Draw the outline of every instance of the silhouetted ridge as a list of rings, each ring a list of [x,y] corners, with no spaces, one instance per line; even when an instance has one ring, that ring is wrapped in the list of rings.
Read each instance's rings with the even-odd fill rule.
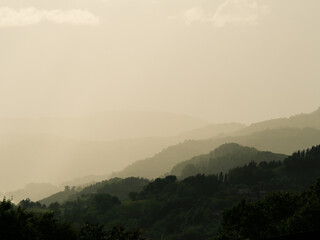
[[[64,191],[61,191],[48,197],[44,199],[40,200],[40,203],[48,206],[56,201],[60,204],[64,203],[68,201],[72,201],[87,195],[94,194],[109,194],[117,197],[121,200],[129,199],[129,192],[137,192],[143,189],[143,187],[149,183],[149,179],[130,177],[124,179],[118,178],[114,178],[95,183],[80,189],[66,187]]]
[[[263,152],[251,147],[247,147],[234,143],[227,143],[229,144],[224,144],[217,148],[213,151],[208,154],[198,156],[186,161],[182,162],[178,164],[172,169],[171,174],[176,175],[182,178],[198,174],[216,174],[222,172],[227,172],[232,168],[252,162],[256,162],[258,163],[262,162],[279,161],[283,160],[287,156],[282,154],[276,154],[269,152]]]
[[[203,154],[207,154],[223,144],[228,143],[236,143],[246,146],[250,146],[260,150],[278,153],[290,154],[297,149],[304,149],[310,146],[320,144],[320,130],[309,128],[300,129],[296,128],[279,128],[260,131],[244,136],[235,136],[212,138],[204,140],[193,140],[185,141],[182,143],[174,145],[151,157],[136,162],[117,173],[113,176],[122,177],[136,176],[149,178],[149,179],[163,176],[171,171],[174,166],[182,162]],[[263,155],[267,156],[267,152]],[[233,165],[234,167],[238,165]]]

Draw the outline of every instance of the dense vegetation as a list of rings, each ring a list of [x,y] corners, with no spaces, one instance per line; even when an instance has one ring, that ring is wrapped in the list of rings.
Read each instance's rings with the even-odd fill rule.
[[[318,179],[316,183],[308,190],[302,193],[290,192],[279,192],[270,194],[263,200],[251,202],[252,201],[243,200],[231,209],[224,212],[223,217],[222,225],[216,238],[216,240],[234,240],[257,239],[265,239],[280,236],[292,235],[303,232],[311,232],[320,229],[320,179]]]
[[[35,214],[27,211],[20,207],[16,207],[9,201],[3,200],[0,204],[0,233],[1,239],[5,239],[12,240],[10,239],[35,240],[47,240],[51,239],[72,240],[77,238],[76,232],[72,229],[70,225],[59,222],[54,218],[52,213],[39,214]]]
[[[140,236],[140,231],[129,231],[124,228],[125,227],[115,226],[107,231],[103,229],[103,226],[98,224],[91,224],[85,223],[81,225],[81,227],[75,227],[70,224],[59,221],[54,217],[53,213],[46,212],[44,213],[35,213],[20,206],[16,208],[10,201],[4,200],[0,202],[0,235],[1,239],[10,240],[86,240],[143,240]]]
[[[98,193],[103,193],[112,195],[117,197],[121,200],[125,200],[129,199],[129,192],[138,192],[142,190],[144,186],[148,184],[150,180],[136,177],[130,177],[123,179],[117,178],[113,178],[109,180],[102,181],[77,190],[75,187],[71,187],[67,186],[65,187],[64,191],[59,192],[39,201],[43,204],[48,205],[55,202],[62,203],[75,200],[80,197],[84,195],[88,195]]]
[[[113,196],[100,190],[99,184],[91,187],[95,190],[89,194],[83,194],[73,201],[68,201],[62,204],[53,203],[45,210],[42,205],[33,204],[29,207],[29,211],[37,212],[50,211],[63,225],[71,221],[75,229],[81,229],[86,222],[90,222],[89,229],[96,229],[93,231],[105,231],[115,225],[127,226],[130,231],[142,230],[142,236],[149,239],[182,240],[194,239],[209,240],[215,236],[219,239],[261,239],[274,236],[268,233],[269,229],[275,236],[297,232],[310,231],[318,228],[320,223],[317,218],[319,206],[319,182],[310,190],[303,193],[320,175],[320,145],[304,151],[299,151],[282,161],[274,161],[257,163],[252,162],[241,167],[234,168],[226,173],[221,172],[214,175],[199,175],[188,177],[179,181],[174,175],[156,179],[143,187],[142,191],[133,192],[129,194],[130,200],[120,201],[118,197]],[[238,203],[235,207],[231,207]]]

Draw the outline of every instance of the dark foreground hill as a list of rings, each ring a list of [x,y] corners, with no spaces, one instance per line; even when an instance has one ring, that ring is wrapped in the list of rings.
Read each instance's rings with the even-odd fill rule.
[[[86,223],[79,227],[76,227],[70,223],[61,222],[57,220],[52,212],[46,212],[36,213],[27,209],[13,205],[11,202],[4,199],[0,203],[0,238],[6,240],[146,240],[140,237],[140,231],[129,231],[123,227],[119,226],[115,226],[108,230],[103,229],[103,226],[98,224],[90,224]]]
[[[232,240],[257,239],[305,239],[317,239],[319,236],[320,222],[319,218],[320,214],[320,178],[310,189],[302,193],[290,192],[280,192],[269,194],[264,200],[254,201],[243,200],[232,208],[224,212],[221,227],[215,240],[221,240],[225,239]]]
[[[180,181],[174,176],[156,179],[143,187],[142,191],[129,193],[130,200],[120,201],[118,198],[105,193],[96,193],[80,196],[74,201],[69,201],[62,204],[51,204],[46,211],[53,211],[56,217],[62,221],[70,222],[79,227],[86,222],[105,224],[106,230],[115,225],[121,225],[133,229],[142,229],[144,237],[156,240],[176,240],[195,239],[212,240],[216,235],[222,239],[260,239],[300,232],[317,230],[320,223],[318,210],[320,205],[319,188],[318,183],[308,192],[308,187],[314,183],[320,175],[320,145],[307,150],[296,152],[282,161],[261,162],[258,164],[254,162],[234,168],[227,172],[218,175],[202,175],[192,176]],[[222,230],[218,231],[222,219],[231,228],[226,228],[222,225]],[[242,199],[247,199],[244,203],[242,202],[232,210],[222,213],[238,203]],[[240,210],[244,214],[237,214]],[[268,234],[268,229],[273,229]]]
[[[66,187],[64,191],[61,191],[39,201],[40,203],[48,206],[53,203],[56,202],[60,204],[64,203],[68,201],[76,200],[76,199],[85,195],[96,194],[109,194],[117,197],[121,200],[125,200],[129,199],[129,194],[132,192],[138,192],[142,190],[144,186],[148,184],[150,180],[141,178],[130,177],[125,179],[115,178],[111,179],[92,184],[88,186],[81,189]]]

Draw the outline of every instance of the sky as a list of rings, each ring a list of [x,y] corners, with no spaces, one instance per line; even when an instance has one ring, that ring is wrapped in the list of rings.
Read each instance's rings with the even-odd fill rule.
[[[320,105],[320,14],[319,16],[320,1],[315,0],[154,0],[0,0],[0,118],[35,117],[66,117],[79,116],[115,110],[146,111],[160,111],[187,114],[213,122],[238,122],[249,123],[316,110]]]

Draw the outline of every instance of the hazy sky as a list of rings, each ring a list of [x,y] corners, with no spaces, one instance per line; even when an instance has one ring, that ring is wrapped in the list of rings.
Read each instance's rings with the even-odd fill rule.
[[[311,112],[320,106],[320,14],[320,0],[303,1],[299,0],[0,0],[0,117],[74,116],[119,109],[164,111],[188,114],[215,122],[227,122],[231,121],[252,122],[304,112]]]

